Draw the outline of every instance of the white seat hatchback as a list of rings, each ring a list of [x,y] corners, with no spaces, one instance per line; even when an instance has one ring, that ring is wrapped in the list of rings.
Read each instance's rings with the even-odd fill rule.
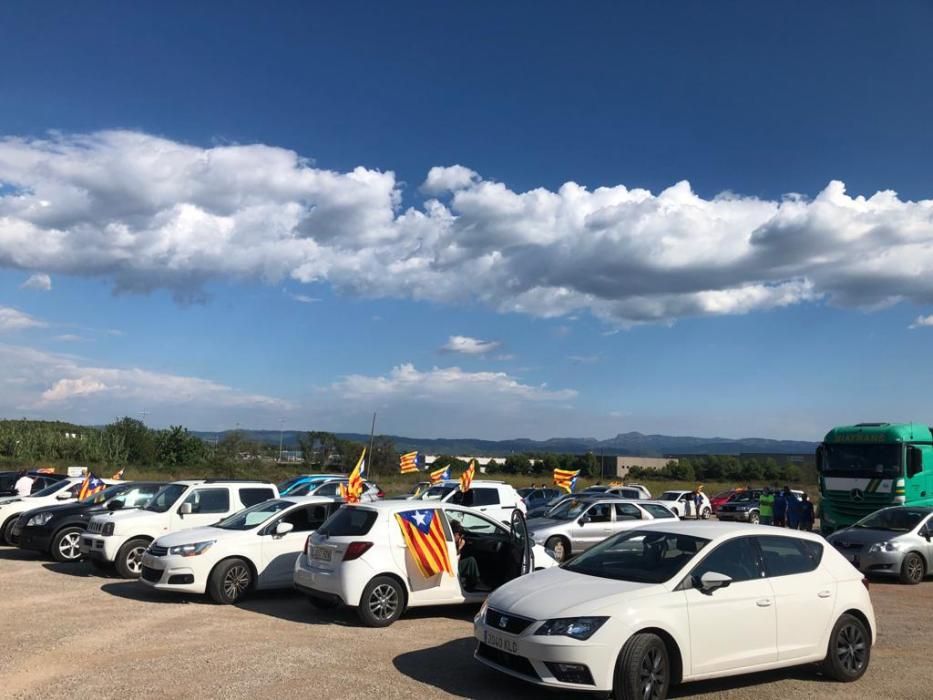
[[[841,681],[856,681],[867,670],[876,629],[872,604],[861,574],[825,541],[812,533],[703,521],[660,523],[613,536],[558,568],[537,572],[506,584],[493,593],[475,618],[476,658],[487,666],[537,684],[566,689],[613,693],[616,700],[666,698],[670,686],[683,682],[820,662],[826,676]]]
[[[379,627],[390,625],[409,607],[480,602],[495,588],[532,570],[557,566],[543,547],[530,543],[522,513],[515,512],[510,526],[468,508],[440,502],[423,502],[404,500],[345,505],[308,538],[307,547],[299,557],[294,570],[294,586],[307,594],[315,605],[324,608],[342,604],[357,608],[360,619],[368,626]],[[419,565],[419,553],[411,550],[427,544],[436,547],[433,557],[446,555],[451,570],[428,575]],[[433,543],[411,540],[402,527],[405,518],[424,527],[425,532],[436,537]],[[474,577],[460,576],[461,559],[472,559]],[[462,532],[465,544],[460,554],[454,539],[454,530]]]

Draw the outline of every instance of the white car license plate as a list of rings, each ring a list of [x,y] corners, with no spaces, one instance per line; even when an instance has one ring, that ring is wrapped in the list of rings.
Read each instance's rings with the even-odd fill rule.
[[[487,645],[505,652],[513,654],[519,654],[519,645],[518,641],[484,629],[484,641]]]
[[[322,547],[312,547],[311,552],[311,558],[315,560],[330,562],[332,559],[332,550],[328,548]]]

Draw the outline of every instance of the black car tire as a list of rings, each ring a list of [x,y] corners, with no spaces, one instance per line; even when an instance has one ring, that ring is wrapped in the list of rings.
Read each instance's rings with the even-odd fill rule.
[[[926,573],[924,561],[920,555],[914,552],[910,552],[903,559],[899,575],[899,579],[902,584],[915,585],[922,582]]]
[[[207,591],[211,599],[218,604],[234,604],[241,601],[253,587],[253,575],[250,565],[241,558],[232,558],[223,561],[214,567],[208,580]]]
[[[748,522],[751,524],[760,524],[760,516],[758,511],[750,511],[748,518]]]
[[[7,521],[3,524],[2,531],[0,531],[0,543],[11,547],[16,546],[12,539],[13,528],[20,514],[18,514],[7,519]]]
[[[82,556],[79,549],[81,534],[85,531],[81,528],[77,527],[66,527],[55,534],[52,540],[50,551],[50,555],[56,562],[65,563],[79,561]]]
[[[363,624],[369,627],[387,627],[396,621],[403,613],[407,603],[406,594],[401,584],[394,578],[387,576],[376,576],[366,586],[361,596],[357,613]]]
[[[123,578],[128,579],[135,579],[139,578],[141,569],[141,560],[142,554],[148,547],[151,541],[141,538],[135,538],[126,542],[119,550],[114,563],[118,574]]]
[[[831,634],[826,656],[822,665],[823,673],[828,677],[840,682],[852,682],[858,680],[866,671],[870,661],[871,647],[869,631],[861,620],[850,614],[843,614],[836,623]]]
[[[661,638],[651,633],[639,633],[630,638],[623,647],[616,664],[613,682],[613,696],[615,700],[665,700],[671,683],[671,668],[667,649]]]

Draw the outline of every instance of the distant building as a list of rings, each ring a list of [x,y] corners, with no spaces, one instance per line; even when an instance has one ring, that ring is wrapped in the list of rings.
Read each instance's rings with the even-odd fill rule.
[[[604,478],[626,478],[632,468],[650,469],[654,470],[663,468],[672,462],[677,463],[677,458],[661,457],[627,456],[600,456],[601,473]]]

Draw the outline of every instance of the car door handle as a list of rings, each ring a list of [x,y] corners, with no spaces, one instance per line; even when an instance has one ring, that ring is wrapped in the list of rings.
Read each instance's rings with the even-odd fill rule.
[[[827,590],[823,590],[818,593],[818,597],[823,598],[828,598],[832,595],[831,591]]]
[[[772,601],[769,599],[761,599],[756,602],[757,607],[769,607],[772,605]]]

